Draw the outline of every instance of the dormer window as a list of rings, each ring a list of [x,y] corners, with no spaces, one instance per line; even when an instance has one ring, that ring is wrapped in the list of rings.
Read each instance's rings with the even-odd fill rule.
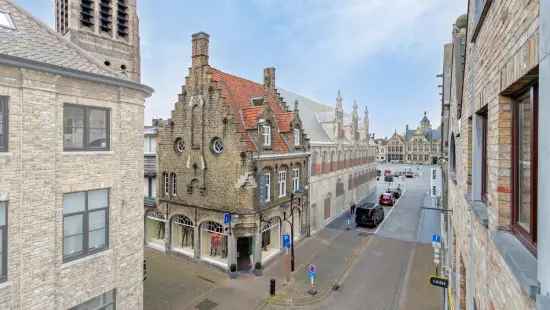
[[[271,125],[268,123],[264,123],[266,124],[261,125],[261,131],[263,138],[263,145],[266,147],[270,147],[271,145]]]
[[[254,97],[256,98],[252,98],[251,101],[252,106],[262,106],[264,103],[264,98],[262,97]]]
[[[295,128],[294,131],[294,142],[295,146],[297,146],[301,145],[301,130],[299,128]]]

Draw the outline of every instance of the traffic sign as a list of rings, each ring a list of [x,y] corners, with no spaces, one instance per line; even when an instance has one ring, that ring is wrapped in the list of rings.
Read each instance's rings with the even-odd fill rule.
[[[291,248],[290,247],[290,236],[287,234],[283,234],[282,239],[283,243],[283,247],[287,249]]]
[[[446,288],[448,287],[448,282],[449,282],[447,278],[432,276],[431,278],[430,276],[430,281],[431,285],[439,287]]]
[[[227,225],[231,223],[231,214],[229,213],[224,213],[224,224]]]

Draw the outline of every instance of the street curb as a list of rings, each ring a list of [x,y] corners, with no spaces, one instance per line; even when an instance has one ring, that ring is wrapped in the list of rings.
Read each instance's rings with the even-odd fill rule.
[[[306,300],[302,300],[305,298],[299,298],[298,300],[290,298],[285,294],[281,294],[268,298],[261,303],[256,309],[263,309],[266,305],[281,306],[286,306],[284,307],[293,306],[306,306],[318,303],[328,298],[333,290],[334,285],[340,286],[348,275],[351,269],[357,261],[360,256],[366,249],[369,243],[370,238],[369,238],[362,242],[358,249],[355,249],[352,254],[349,258],[344,269],[344,272],[330,285],[318,293],[315,297],[311,298],[306,298]]]

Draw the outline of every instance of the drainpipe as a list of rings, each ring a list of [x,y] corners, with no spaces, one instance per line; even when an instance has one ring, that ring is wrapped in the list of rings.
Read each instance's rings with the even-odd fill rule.
[[[537,298],[537,306],[539,310],[546,309],[550,309],[550,266],[547,262],[550,261],[550,225],[544,221],[550,219],[550,192],[544,189],[550,188],[550,174],[546,173],[550,170],[550,162],[548,155],[550,152],[550,140],[548,134],[550,131],[550,124],[548,121],[550,118],[550,0],[540,0],[539,23],[540,21],[540,35],[539,94],[538,139],[538,217],[538,238],[537,242],[538,264],[538,279],[540,283],[540,294]]]

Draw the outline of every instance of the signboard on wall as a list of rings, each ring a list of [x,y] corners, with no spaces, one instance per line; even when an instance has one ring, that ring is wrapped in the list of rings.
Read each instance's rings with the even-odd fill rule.
[[[430,194],[432,198],[442,197],[441,196],[441,189],[442,185],[441,172],[439,168],[432,168],[431,170],[430,179],[431,183],[430,190]]]

